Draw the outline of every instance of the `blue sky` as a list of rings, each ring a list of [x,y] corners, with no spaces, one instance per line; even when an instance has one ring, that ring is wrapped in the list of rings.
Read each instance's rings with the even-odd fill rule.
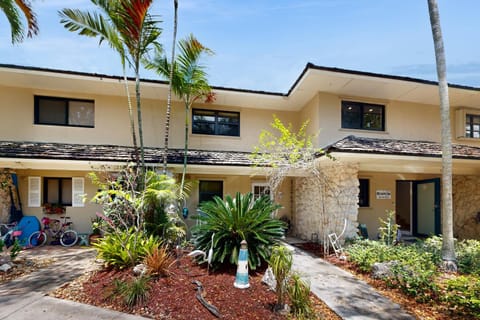
[[[192,33],[205,45],[214,51],[216,55],[204,59],[211,85],[278,92],[286,92],[300,74],[308,61],[317,65],[436,80],[433,45],[426,0],[241,0],[179,0],[179,39]],[[8,25],[4,16],[0,16],[0,63],[12,64],[115,75],[121,75],[121,66],[117,54],[104,44],[98,47],[98,40],[79,36],[64,29],[60,23],[57,11],[65,7],[84,9],[93,9],[89,0],[34,0],[33,5],[39,19],[40,35],[15,46],[11,44]],[[446,52],[448,81],[453,83],[480,87],[480,44],[478,33],[480,29],[480,0],[439,0],[439,7]],[[153,13],[160,15],[163,31],[160,41],[169,53],[171,45],[172,31],[173,1],[156,0]],[[149,71],[141,71],[142,78],[159,79],[157,75]]]

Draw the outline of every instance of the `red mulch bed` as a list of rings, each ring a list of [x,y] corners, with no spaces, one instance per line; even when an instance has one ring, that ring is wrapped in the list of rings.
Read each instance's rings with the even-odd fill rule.
[[[250,272],[249,283],[251,288],[245,289],[238,289],[233,286],[236,270],[235,268],[207,273],[207,270],[188,257],[180,259],[180,267],[175,264],[171,268],[171,276],[150,281],[151,287],[147,301],[131,309],[126,306],[120,297],[112,296],[114,279],[120,279],[125,280],[133,278],[131,269],[122,271],[110,270],[101,270],[81,278],[59,289],[52,294],[54,296],[124,312],[136,314],[156,319],[217,319],[195,298],[196,288],[192,281],[197,280],[203,283],[205,299],[219,310],[223,319],[287,319],[288,317],[273,313],[273,307],[276,301],[276,295],[261,283],[264,269],[255,273]],[[341,319],[330,310],[324,303],[312,296],[316,311],[321,319]]]

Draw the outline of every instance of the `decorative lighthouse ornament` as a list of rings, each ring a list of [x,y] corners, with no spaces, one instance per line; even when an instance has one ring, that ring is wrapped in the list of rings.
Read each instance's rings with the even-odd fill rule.
[[[238,263],[236,276],[234,284],[234,287],[242,289],[245,289],[250,287],[249,283],[248,266],[248,251],[247,242],[244,240],[242,240],[238,259]]]

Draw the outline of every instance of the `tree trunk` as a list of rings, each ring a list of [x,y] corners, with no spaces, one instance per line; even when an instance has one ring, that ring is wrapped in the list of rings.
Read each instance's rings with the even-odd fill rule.
[[[127,79],[125,67],[123,69],[124,80],[126,93],[127,94],[128,108],[130,122],[130,126],[134,151],[135,161],[138,167],[140,165],[139,150],[138,151],[137,139],[136,135],[134,119],[132,106],[130,93],[128,85],[128,79]]]
[[[139,133],[140,151],[140,156],[142,172],[145,170],[144,147],[143,134],[142,116],[140,90],[140,81],[139,74],[138,69],[139,71],[139,65],[138,67],[137,65],[135,74],[136,80],[136,96],[137,106],[138,128]]]
[[[185,104],[185,113],[186,111],[185,120],[185,129],[184,150],[184,157],[182,175],[180,190],[183,191],[185,182],[186,171],[187,167],[188,153],[188,143],[189,123],[189,104],[187,101]]]
[[[428,5],[432,32],[435,50],[436,63],[439,88],[441,123],[442,164],[442,257],[444,264],[445,270],[451,272],[456,272],[457,269],[454,245],[453,230],[452,178],[452,145],[449,98],[448,91],[448,86],[446,78],[446,62],[437,1],[435,0],[428,0]]]
[[[178,0],[174,0],[174,20],[173,39],[171,57],[171,66],[169,80],[169,87],[167,100],[167,104],[165,128],[164,152],[163,157],[163,173],[166,174],[167,172],[168,155],[169,135],[170,120],[171,114],[171,106],[172,88],[173,76],[174,72],[175,54],[176,41],[177,27],[177,18],[178,4]]]

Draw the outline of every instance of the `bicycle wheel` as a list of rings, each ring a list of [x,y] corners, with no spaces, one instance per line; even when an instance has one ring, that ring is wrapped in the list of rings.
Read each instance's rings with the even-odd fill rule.
[[[45,232],[41,231],[36,231],[29,236],[28,241],[29,246],[35,247],[38,246],[42,246],[46,243],[47,239],[47,236]]]
[[[65,230],[67,231],[63,232],[60,238],[60,242],[62,246],[69,247],[75,245],[78,239],[78,236],[76,231],[74,230]]]

